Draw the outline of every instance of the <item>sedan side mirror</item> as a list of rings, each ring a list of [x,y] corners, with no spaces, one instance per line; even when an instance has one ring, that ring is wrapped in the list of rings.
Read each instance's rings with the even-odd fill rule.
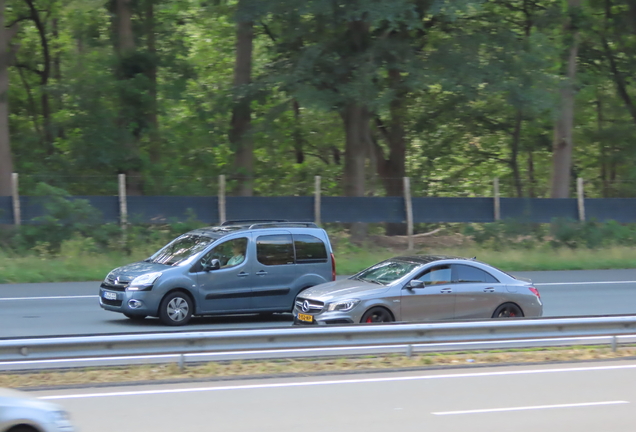
[[[414,279],[407,283],[406,288],[411,289],[419,288],[423,288],[425,287],[425,283],[423,281]]]
[[[203,270],[206,271],[211,271],[220,269],[221,267],[220,261],[217,259],[212,259],[212,260],[203,266]]]

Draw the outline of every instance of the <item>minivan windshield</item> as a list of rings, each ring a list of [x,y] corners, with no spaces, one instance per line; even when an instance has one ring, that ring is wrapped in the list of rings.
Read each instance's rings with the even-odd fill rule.
[[[386,261],[377,264],[355,275],[354,278],[363,281],[385,285],[392,283],[403,277],[422,264],[419,264],[402,261]]]
[[[190,234],[186,234],[179,237],[161,249],[145,261],[148,262],[175,266],[205,249],[213,240],[212,238],[206,236]]]

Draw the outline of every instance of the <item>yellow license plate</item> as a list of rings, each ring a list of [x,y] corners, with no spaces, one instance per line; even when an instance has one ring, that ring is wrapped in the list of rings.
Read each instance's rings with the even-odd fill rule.
[[[311,315],[299,313],[297,317],[300,320],[306,322],[313,322],[313,316]]]

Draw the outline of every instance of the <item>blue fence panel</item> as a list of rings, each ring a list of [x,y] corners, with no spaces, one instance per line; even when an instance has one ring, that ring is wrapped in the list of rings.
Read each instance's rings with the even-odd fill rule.
[[[636,222],[636,199],[631,198],[607,198],[603,199],[585,199],[585,206],[586,220],[594,219],[601,221],[614,220],[621,223],[629,223]]]
[[[119,208],[118,197],[114,196],[71,196],[69,200],[85,200],[94,208],[100,212],[100,216],[99,220],[105,223],[111,222],[116,223],[119,219]],[[45,204],[47,197],[25,196],[20,196],[20,202],[22,222],[27,224],[34,223],[33,219],[46,215]]]
[[[493,198],[463,198],[441,197],[425,197],[423,198],[412,198],[413,212],[414,223],[460,222],[490,222],[494,221]]]
[[[578,219],[578,211],[577,200],[568,198],[562,199],[534,198],[501,198],[501,219],[513,219],[537,223],[548,223],[557,218]]]
[[[399,197],[323,197],[321,201],[321,218],[323,222],[339,222],[348,223],[357,222],[376,223],[387,222],[398,223],[405,222],[406,218],[403,198]]]
[[[226,197],[226,216],[228,220],[265,219],[285,219],[291,221],[295,221],[310,222],[314,220],[314,197]]]
[[[127,196],[128,218],[131,223],[145,223],[160,224],[180,221],[182,222],[191,219],[213,224],[219,222],[218,211],[218,198],[197,196],[188,197],[170,196]]]
[[[14,222],[13,216],[12,201],[12,197],[8,196],[0,196],[0,224],[13,224]]]

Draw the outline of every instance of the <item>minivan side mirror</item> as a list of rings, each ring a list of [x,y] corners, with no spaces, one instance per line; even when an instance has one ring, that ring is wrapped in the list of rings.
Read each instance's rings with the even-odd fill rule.
[[[406,284],[406,288],[411,289],[419,288],[423,288],[425,287],[425,283],[423,281],[414,279],[415,280],[412,280]]]
[[[212,260],[204,265],[203,266],[203,270],[206,271],[211,271],[220,269],[221,267],[220,261],[217,259],[212,259]]]

